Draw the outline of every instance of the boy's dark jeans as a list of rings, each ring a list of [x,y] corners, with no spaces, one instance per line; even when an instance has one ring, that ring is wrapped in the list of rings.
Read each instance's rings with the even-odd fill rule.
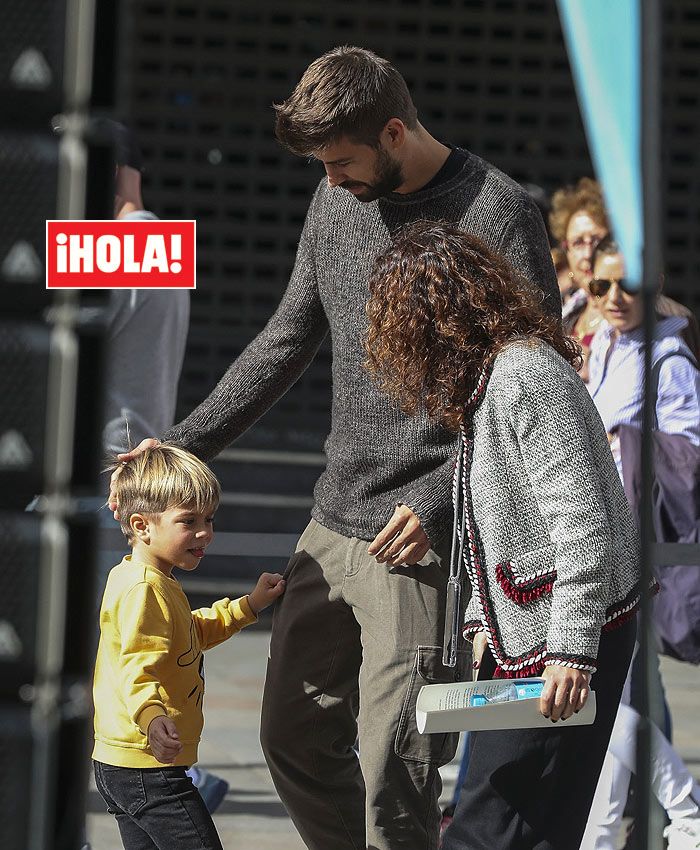
[[[97,788],[117,822],[125,850],[202,850],[223,850],[217,831],[201,797],[182,767],[168,767],[143,769],[117,767],[93,761]]]

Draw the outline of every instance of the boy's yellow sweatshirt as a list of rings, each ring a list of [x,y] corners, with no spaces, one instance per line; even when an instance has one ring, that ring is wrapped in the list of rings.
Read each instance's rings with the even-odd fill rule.
[[[152,567],[132,561],[130,554],[110,572],[103,598],[100,615],[100,637],[94,678],[95,740],[93,759],[114,766],[145,768],[163,766],[151,753],[146,735],[149,723],[160,714],[174,719],[183,748],[172,764],[189,766],[197,762],[197,751],[203,725],[202,703],[204,692],[203,651],[220,643],[256,620],[246,597],[237,600],[221,599],[211,607],[192,611],[179,582]]]

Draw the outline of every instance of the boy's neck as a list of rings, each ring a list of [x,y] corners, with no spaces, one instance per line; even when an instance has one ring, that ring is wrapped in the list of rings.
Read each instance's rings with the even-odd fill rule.
[[[132,561],[144,564],[157,570],[168,577],[172,577],[173,566],[165,564],[163,561],[154,557],[147,544],[137,540],[132,547]]]

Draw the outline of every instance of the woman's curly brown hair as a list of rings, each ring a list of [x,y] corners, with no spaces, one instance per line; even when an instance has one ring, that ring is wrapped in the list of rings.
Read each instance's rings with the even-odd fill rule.
[[[576,213],[583,212],[587,213],[594,222],[607,231],[610,231],[610,224],[605,204],[603,193],[599,183],[589,177],[582,177],[576,184],[564,187],[554,192],[551,199],[551,208],[549,214],[549,220],[550,230],[554,238],[560,243],[565,243],[569,222]]]
[[[403,411],[412,416],[425,407],[429,416],[455,432],[463,419],[465,406],[483,367],[488,367],[504,345],[517,338],[537,337],[550,345],[576,369],[580,364],[580,347],[563,332],[560,320],[543,309],[543,296],[476,237],[470,236],[446,222],[419,221],[397,231],[389,248],[377,257],[370,281],[370,296],[366,309],[370,324],[365,338],[366,368],[376,377],[382,390],[397,401]]]

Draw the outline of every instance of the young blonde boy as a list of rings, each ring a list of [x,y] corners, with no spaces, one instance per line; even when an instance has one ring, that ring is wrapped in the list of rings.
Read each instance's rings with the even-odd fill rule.
[[[100,636],[94,680],[95,728],[94,766],[97,788],[117,820],[125,850],[171,850],[175,847],[221,850],[221,844],[209,812],[184,770],[197,761],[197,750],[203,724],[202,702],[204,694],[203,651],[220,643],[256,620],[258,613],[285,592],[282,575],[262,573],[252,593],[237,600],[221,599],[210,607],[191,611],[188,600],[172,572],[175,567],[188,571],[196,569],[213,537],[213,515],[220,499],[220,485],[210,469],[195,457],[174,445],[161,444],[123,465],[117,480],[122,528],[133,550],[109,574],[100,614]]]

